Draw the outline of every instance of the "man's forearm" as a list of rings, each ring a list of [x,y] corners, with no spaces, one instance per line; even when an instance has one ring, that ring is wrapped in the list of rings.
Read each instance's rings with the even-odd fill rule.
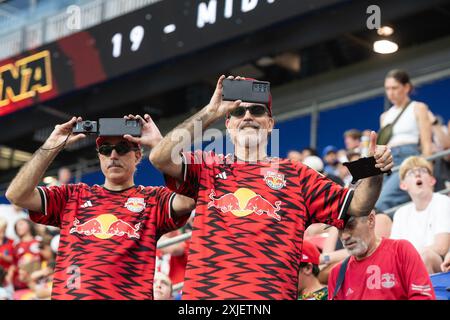
[[[383,178],[382,174],[375,176],[363,179],[360,184],[356,187],[349,209],[349,215],[358,216],[365,216],[369,214],[373,208],[380,194]]]
[[[19,172],[12,181],[6,193],[6,197],[13,203],[16,203],[29,196],[39,183],[48,167],[60,151],[58,150],[44,150],[40,148],[34,154],[31,160],[26,163],[19,171]]]
[[[171,157],[173,149],[179,146],[181,137],[185,145],[191,145],[197,137],[195,135],[201,135],[204,129],[206,128],[218,119],[217,115],[209,111],[207,106],[168,133],[160,142],[159,144],[152,149],[150,156],[150,161],[159,169],[164,172],[169,173],[164,170],[166,166],[165,165],[173,162]]]

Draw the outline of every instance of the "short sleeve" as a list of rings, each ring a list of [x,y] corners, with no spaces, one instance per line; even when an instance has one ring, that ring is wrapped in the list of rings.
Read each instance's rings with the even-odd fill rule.
[[[353,189],[344,188],[324,176],[316,171],[304,165],[300,164],[299,173],[302,196],[303,196],[309,215],[309,223],[324,223],[342,229],[349,217],[347,213],[353,194]]]
[[[405,277],[404,284],[408,296],[408,300],[435,300],[435,295],[429,275],[423,262],[418,252],[408,240],[398,240],[398,248],[400,259],[400,268],[402,269],[402,273]]]
[[[162,187],[158,187],[156,190],[156,203],[157,225],[157,229],[158,237],[166,233],[180,228],[185,225],[185,224],[189,218],[189,215],[184,215],[181,217],[174,217],[172,214],[172,203],[176,193],[166,188]]]
[[[211,157],[205,152],[199,150],[194,152],[185,152],[181,153],[183,169],[183,180],[179,181],[172,177],[166,175],[164,176],[166,184],[168,188],[175,192],[186,196],[192,198],[197,201],[200,182],[201,174],[204,167],[207,162]]]
[[[79,185],[73,184],[59,186],[45,187],[41,186],[37,187],[41,198],[41,211],[29,211],[29,215],[31,220],[37,223],[59,227],[61,223],[61,215],[68,201],[71,196],[77,189]]]
[[[434,216],[434,222],[433,220],[434,226],[434,236],[441,233],[450,233],[450,199],[446,196],[442,196],[440,203],[440,204],[437,211],[433,212]]]

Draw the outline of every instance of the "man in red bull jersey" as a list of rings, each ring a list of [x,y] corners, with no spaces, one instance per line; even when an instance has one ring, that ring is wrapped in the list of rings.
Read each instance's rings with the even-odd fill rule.
[[[262,104],[239,101],[230,102],[221,100],[224,76],[218,79],[216,89],[208,105],[170,132],[151,152],[150,160],[160,170],[166,174],[169,187],[196,200],[196,212],[183,292],[183,299],[297,299],[297,290],[299,267],[302,256],[302,245],[304,230],[312,223],[325,223],[342,229],[349,214],[359,216],[369,214],[379,194],[382,182],[382,175],[363,179],[355,190],[343,188],[301,163],[279,158],[272,158],[267,155],[268,138],[274,127],[271,104]],[[186,133],[190,134],[190,143],[194,141],[194,128],[200,125],[204,129],[224,116],[227,130],[234,145],[234,155],[225,155],[199,151],[182,153],[182,162],[177,155],[179,136],[186,137]],[[391,153],[386,146],[376,146],[376,133],[372,132],[370,150],[376,161],[376,166],[384,172],[390,170],[393,165]],[[235,80],[247,81],[239,77]]]
[[[84,138],[84,134],[72,135],[72,129],[77,122],[83,119],[74,117],[70,121],[57,126],[41,148],[36,151],[33,157],[19,172],[7,190],[6,197],[13,203],[29,209],[30,217],[34,222],[55,226],[61,229],[60,242],[56,262],[52,293],[52,299],[153,299],[153,281],[155,266],[156,243],[159,237],[165,233],[183,226],[194,206],[194,200],[173,192],[164,187],[153,187],[135,186],[134,175],[136,168],[142,157],[141,145],[152,147],[162,139],[158,129],[152,122],[148,122],[149,117],[131,116],[129,118],[139,119],[142,123],[142,136],[131,143],[123,137],[100,137],[95,141],[102,171],[105,177],[104,185],[89,186],[82,183],[48,187],[36,187],[50,163],[64,147]]]

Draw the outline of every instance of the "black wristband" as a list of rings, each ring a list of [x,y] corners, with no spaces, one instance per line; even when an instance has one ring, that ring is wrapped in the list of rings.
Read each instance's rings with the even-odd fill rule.
[[[385,173],[389,174],[393,171],[384,172],[379,169],[375,167],[376,162],[374,157],[361,158],[355,161],[342,163],[347,167],[353,177],[352,184],[356,183],[360,179],[378,175]]]

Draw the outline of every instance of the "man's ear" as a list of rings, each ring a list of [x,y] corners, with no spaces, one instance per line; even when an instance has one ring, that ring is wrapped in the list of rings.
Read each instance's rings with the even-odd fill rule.
[[[136,165],[137,165],[141,162],[142,158],[142,150],[140,149],[136,151],[135,152]]]
[[[375,228],[376,218],[376,214],[374,210],[372,210],[372,212],[368,215],[367,220],[368,218],[369,225],[371,228]]]
[[[401,190],[406,191],[407,191],[407,185],[404,181],[400,181],[400,185],[399,186]]]
[[[431,176],[431,186],[435,186],[435,185],[437,181],[435,177],[433,176]]]
[[[274,127],[275,121],[272,117],[270,117],[269,122],[269,130],[268,128],[269,133],[272,133]]]
[[[307,265],[303,268],[303,270],[306,275],[311,275],[312,273],[312,265],[311,263],[307,263],[309,264]]]

